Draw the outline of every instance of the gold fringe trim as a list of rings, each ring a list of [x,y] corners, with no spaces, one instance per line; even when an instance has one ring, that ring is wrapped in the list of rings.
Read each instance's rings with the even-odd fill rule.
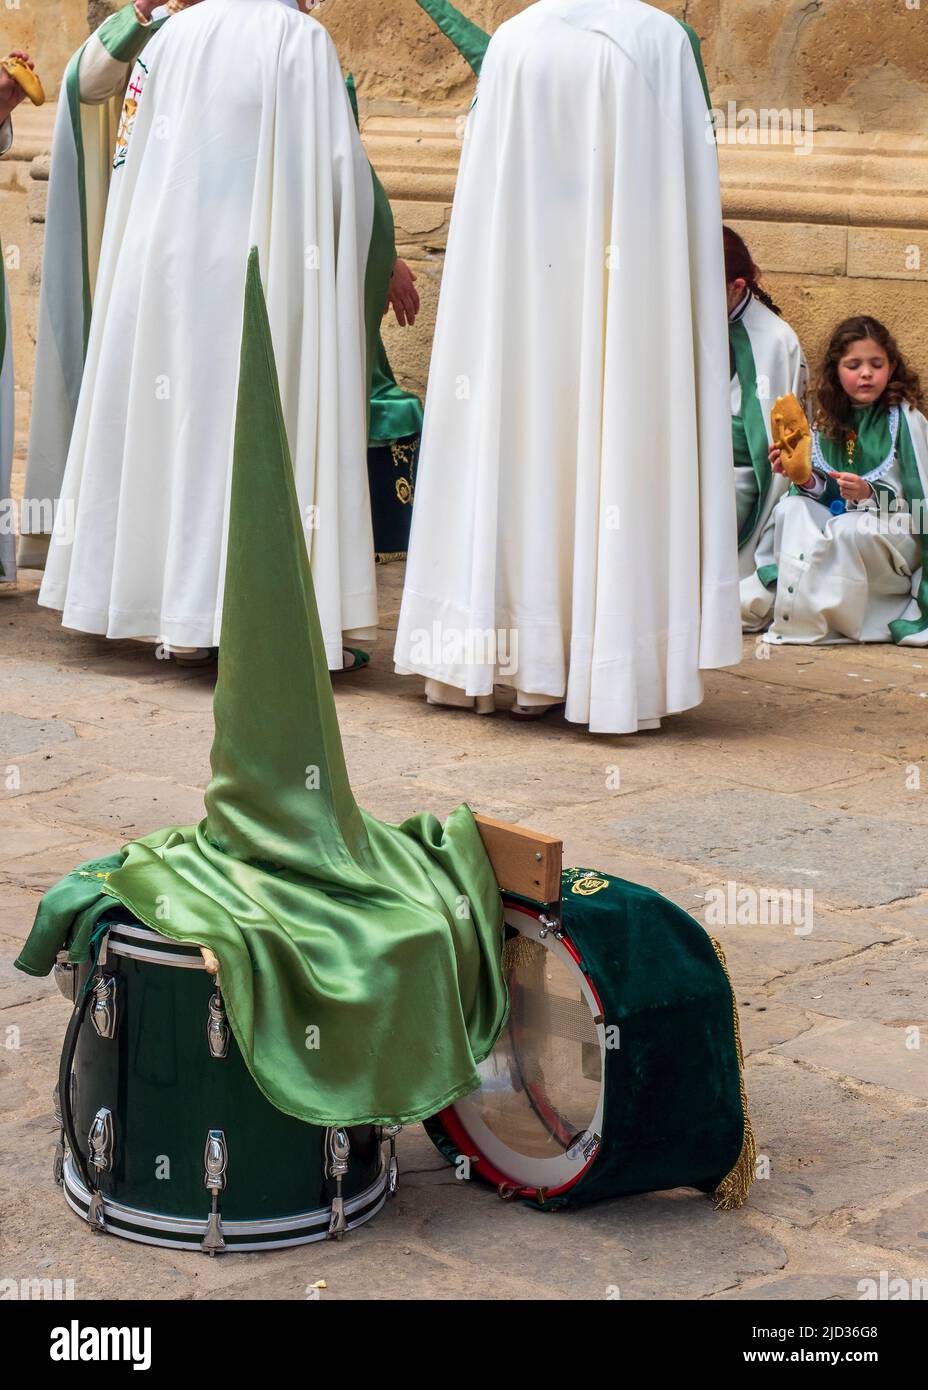
[[[732,992],[733,1019],[739,1069],[739,1081],[744,1123],[744,1138],[741,1152],[735,1166],[715,1190],[712,1195],[716,1210],[731,1210],[741,1207],[746,1201],[756,1175],[757,1150],[750,1116],[744,1076],[744,1057],[737,1004],[723,949],[718,941],[710,935],[712,944]]]
[[[379,552],[375,554],[375,563],[382,564],[407,559],[407,552]]]

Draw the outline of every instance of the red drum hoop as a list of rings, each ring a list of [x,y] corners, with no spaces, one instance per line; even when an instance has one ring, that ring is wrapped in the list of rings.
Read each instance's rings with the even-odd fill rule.
[[[509,1023],[492,1054],[480,1067],[484,1086],[442,1111],[436,1121],[458,1153],[469,1160],[475,1175],[497,1187],[501,1197],[537,1199],[540,1204],[565,1195],[586,1175],[600,1153],[606,1060],[605,1031],[601,998],[583,963],[581,953],[559,925],[539,910],[504,895],[504,914],[507,925],[519,932],[520,947],[530,957],[524,967],[511,955],[509,969],[512,1009]],[[569,1070],[582,1056],[585,1065]]]

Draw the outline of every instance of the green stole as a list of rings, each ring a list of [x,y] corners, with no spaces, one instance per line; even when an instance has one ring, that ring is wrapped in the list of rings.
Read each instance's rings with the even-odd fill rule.
[[[748,541],[757,525],[764,506],[773,475],[769,457],[769,443],[764,416],[758,397],[756,367],[749,335],[741,319],[729,323],[729,338],[742,395],[740,417],[733,417],[733,442],[736,466],[750,464],[754,471],[758,486],[758,498],[753,511],[742,527],[738,537],[739,549]]]
[[[64,77],[64,92],[68,105],[77,153],[82,249],[84,324],[84,350],[86,354],[92,308],[92,290],[90,282],[89,255],[87,240],[87,213],[85,159],[81,123],[80,78],[80,64],[87,40],[71,58]],[[113,59],[129,64],[136,61],[153,35],[161,28],[170,16],[165,16],[148,26],[142,26],[135,15],[133,3],[129,3],[100,26],[95,35]]]
[[[508,997],[501,964],[503,928],[499,889],[470,809],[461,805],[442,826],[432,815],[417,815],[398,826],[380,822],[357,806],[348,780],[283,419],[256,249],[249,260],[236,425],[219,673],[214,702],[215,733],[205,819],[197,826],[165,828],[125,847],[116,857],[77,870],[45,896],[17,965],[30,974],[47,974],[65,942],[72,960],[87,960],[95,928],[120,908],[165,937],[207,947],[215,952],[230,1025],[251,1075],[269,1101],[287,1114],[318,1125],[405,1124],[424,1119],[480,1085],[478,1065],[492,1050],[508,1015]]]
[[[394,223],[387,194],[371,165],[374,196],[374,217],[365,280],[365,305],[369,414],[369,446],[374,447],[385,445],[420,434],[423,420],[422,404],[417,395],[400,387],[391,368],[382,337],[382,319],[396,256]],[[346,87],[356,123],[360,129],[359,113],[355,80],[350,72],[346,79]]]

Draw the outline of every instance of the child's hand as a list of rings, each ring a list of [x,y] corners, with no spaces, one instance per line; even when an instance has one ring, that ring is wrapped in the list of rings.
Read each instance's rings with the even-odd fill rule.
[[[846,501],[857,503],[868,500],[874,496],[873,490],[868,482],[854,473],[830,471],[829,474],[838,484],[841,497]]]
[[[773,471],[778,474],[784,474],[785,470],[781,461],[781,451],[779,447],[772,445],[769,450],[768,455]]]

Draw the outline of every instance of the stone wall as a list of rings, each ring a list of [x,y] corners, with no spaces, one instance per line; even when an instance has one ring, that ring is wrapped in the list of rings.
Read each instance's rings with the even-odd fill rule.
[[[865,309],[887,319],[918,366],[928,375],[928,0],[656,0],[661,9],[690,21],[701,34],[714,104],[726,112],[729,101],[743,117],[769,109],[812,111],[812,148],[806,155],[780,143],[724,144],[720,150],[725,214],[747,238],[773,292],[815,359],[825,335],[840,316]],[[360,94],[364,140],[393,201],[400,249],[418,272],[424,314],[414,330],[387,329],[388,348],[403,380],[424,390],[460,144],[461,118],[473,98],[474,75],[413,0],[325,0],[315,14],[334,36],[344,69],[354,71]],[[40,111],[25,110],[16,123],[17,143],[0,168],[0,230],[6,251],[14,321],[20,443],[28,420],[52,105]],[[69,53],[119,0],[18,0],[0,0],[4,48],[25,47],[32,52],[52,96]],[[527,0],[458,0],[467,15],[490,32],[525,7]]]

